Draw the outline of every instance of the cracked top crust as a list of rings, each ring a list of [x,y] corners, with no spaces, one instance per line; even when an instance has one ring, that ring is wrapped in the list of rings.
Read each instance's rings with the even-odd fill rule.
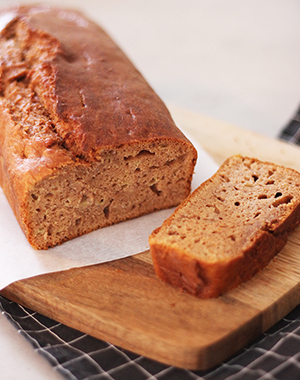
[[[19,7],[2,13],[2,17],[6,17],[9,11],[11,17],[10,21],[1,33],[1,93],[16,122],[22,123],[24,129],[21,133],[29,135],[35,142],[37,150],[41,149],[40,145],[47,149],[54,146],[66,149],[76,156],[86,160],[95,159],[98,150],[106,146],[115,146],[143,140],[164,137],[168,139],[178,138],[187,141],[183,135],[176,127],[164,104],[122,52],[100,27],[85,18],[79,13],[74,11],[41,7]]]

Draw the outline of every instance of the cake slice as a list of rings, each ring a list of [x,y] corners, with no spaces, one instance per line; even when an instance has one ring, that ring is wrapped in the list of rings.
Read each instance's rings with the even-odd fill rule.
[[[37,249],[46,249],[96,229],[159,210],[177,205],[189,195],[197,152],[191,143],[176,126],[165,105],[121,50],[100,27],[76,11],[40,6],[10,8],[0,12],[1,24],[7,23],[0,35],[0,184],[29,242]]]
[[[226,161],[213,176],[194,191],[175,211],[164,223],[151,234],[149,241],[155,271],[159,277],[170,284],[198,297],[205,298],[216,297],[248,280],[266,265],[286,245],[288,234],[298,225],[300,218],[300,174],[294,170],[256,159],[239,156],[233,156]]]

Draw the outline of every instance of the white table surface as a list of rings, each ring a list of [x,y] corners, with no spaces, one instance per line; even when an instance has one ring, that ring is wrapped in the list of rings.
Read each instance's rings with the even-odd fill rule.
[[[139,1],[135,0],[54,0],[46,3],[76,7],[84,11],[88,16],[101,24],[124,50],[165,102],[192,110],[239,126],[251,130],[275,137],[297,109],[300,102],[300,3],[296,0],[166,0]],[[53,380],[61,378],[40,355],[39,356],[9,322],[0,313],[0,359],[1,379],[10,380]],[[16,3],[10,0],[0,0],[0,7]]]

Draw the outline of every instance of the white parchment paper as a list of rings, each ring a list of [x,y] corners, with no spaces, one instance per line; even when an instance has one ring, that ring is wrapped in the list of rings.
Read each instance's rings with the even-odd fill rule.
[[[149,249],[148,238],[152,231],[157,227],[172,213],[174,209],[160,211],[112,226],[101,229],[70,241],[48,250],[38,251],[31,247],[24,235],[11,209],[1,188],[0,189],[0,290],[12,282],[37,275],[105,262],[126,257]],[[192,185],[193,190],[217,170],[217,166],[211,158],[198,144],[193,142],[199,154]]]

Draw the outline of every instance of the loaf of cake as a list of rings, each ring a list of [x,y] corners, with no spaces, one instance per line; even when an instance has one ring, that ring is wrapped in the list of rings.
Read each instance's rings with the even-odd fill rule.
[[[177,205],[189,195],[192,177],[197,154],[192,144],[175,125],[165,105],[125,55],[101,28],[76,11],[38,6],[28,7],[24,6],[4,10],[0,13],[1,21],[6,21],[0,37],[0,183],[21,227],[32,246],[38,249],[47,249],[68,240],[97,229],[162,209]]]
[[[272,258],[286,245],[288,233],[298,225],[300,218],[300,174],[294,170],[254,159],[240,156],[233,156],[227,160],[214,175],[195,190],[175,211],[164,223],[151,234],[149,241],[154,267],[158,276],[168,283],[200,298],[217,297],[251,278],[269,263]]]

